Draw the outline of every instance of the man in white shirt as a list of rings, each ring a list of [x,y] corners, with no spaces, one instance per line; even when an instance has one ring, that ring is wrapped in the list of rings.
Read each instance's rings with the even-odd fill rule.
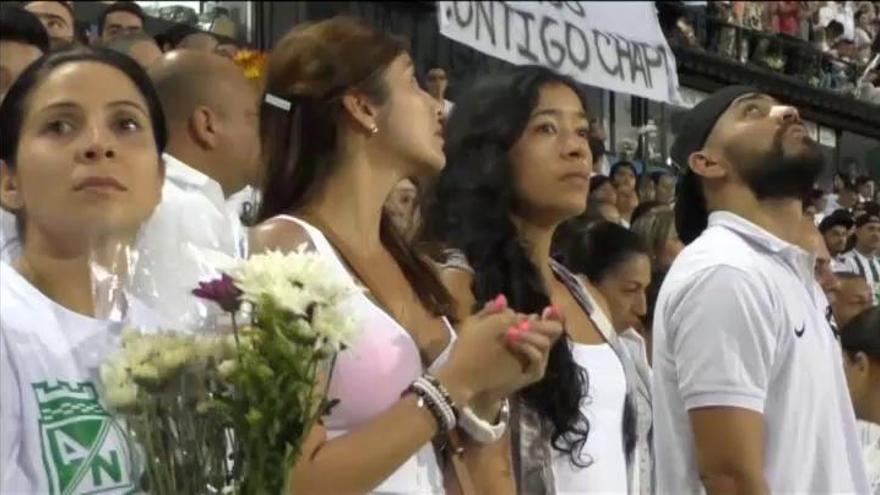
[[[690,244],[675,261],[667,275],[658,298],[654,322],[654,434],[658,493],[866,493],[868,485],[852,407],[847,393],[839,346],[826,315],[828,303],[814,275],[815,258],[797,245],[803,241],[802,199],[810,191],[824,164],[820,150],[809,137],[796,110],[751,87],[735,86],[719,90],[688,112],[672,151],[674,161],[687,169],[679,184],[676,206],[677,226],[682,241]]]
[[[874,304],[880,304],[880,258],[878,254],[880,250],[880,215],[873,213],[866,213],[859,216],[855,222],[856,229],[855,234],[856,243],[853,249],[842,255],[841,259],[851,271],[865,278],[871,288],[874,299]]]
[[[217,276],[218,253],[227,257],[246,257],[246,231],[226,203],[228,197],[257,182],[259,161],[258,112],[259,95],[238,67],[229,58],[195,51],[178,50],[165,55],[150,67],[149,74],[154,83],[165,110],[169,136],[165,159],[167,169],[162,201],[145,228],[140,246],[145,261],[136,274],[136,293],[161,313],[162,317],[185,329],[192,329],[211,324],[216,308],[192,296],[190,292],[199,282]]]

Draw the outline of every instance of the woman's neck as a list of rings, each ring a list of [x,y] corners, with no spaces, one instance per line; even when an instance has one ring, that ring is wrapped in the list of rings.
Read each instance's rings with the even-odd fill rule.
[[[394,186],[404,177],[392,169],[372,166],[369,159],[351,159],[337,165],[337,171],[323,184],[310,204],[301,209],[303,214],[314,216],[325,223],[331,225],[336,235],[347,240],[361,252],[368,255],[376,252],[382,248],[380,236],[380,225],[385,202]]]
[[[90,244],[82,241],[76,249],[71,242],[62,249],[55,249],[52,243],[35,232],[28,232],[27,240],[21,256],[15,263],[16,270],[44,295],[60,305],[74,312],[91,317],[101,317],[103,312],[96,306],[104,307],[117,302],[128,276],[130,257],[130,242],[104,240],[93,244],[93,248],[85,247]]]
[[[517,229],[520,240],[530,259],[538,271],[544,286],[550,288],[555,278],[550,262],[550,254],[555,227],[547,227],[536,225],[518,217],[514,217],[513,222]]]

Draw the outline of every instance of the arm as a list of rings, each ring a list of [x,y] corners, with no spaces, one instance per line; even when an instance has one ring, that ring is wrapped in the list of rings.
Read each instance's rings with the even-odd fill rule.
[[[764,446],[763,413],[777,342],[777,313],[773,306],[774,297],[764,285],[750,274],[732,267],[714,267],[700,274],[698,279],[671,299],[663,314],[669,334],[667,342],[673,353],[680,392],[690,416],[699,475],[708,493],[760,494],[769,492],[764,475],[763,450]],[[712,295],[695,301],[694,295]]]
[[[348,434],[334,439],[327,439],[326,429],[319,425],[307,434],[303,447],[303,454],[291,473],[291,484],[294,493],[347,494],[368,492],[379,485],[436,435],[438,427],[434,418],[427,408],[419,408],[414,397],[407,396],[382,414]],[[268,221],[251,231],[252,254],[272,249],[291,251],[304,242],[313,248],[307,233],[299,225],[283,220]],[[437,374],[438,379],[444,384],[457,403],[464,404],[470,402],[470,393],[457,377],[451,375],[447,368]]]
[[[750,410],[728,407],[708,407],[689,411],[689,416],[694,435],[698,468],[701,480],[708,494],[747,494],[762,495],[771,493],[763,475],[763,418],[761,414]]]
[[[511,451],[512,447],[509,431],[497,443],[485,445],[471,441],[467,435],[462,435],[466,440],[464,455],[464,461],[479,493],[494,494],[516,494],[516,485],[512,467]],[[440,271],[441,279],[455,300],[456,320],[461,321],[469,315],[476,301],[471,288],[474,275],[464,270],[456,268],[447,268]],[[497,400],[485,399],[474,405],[475,412],[482,417],[497,416],[498,410]]]

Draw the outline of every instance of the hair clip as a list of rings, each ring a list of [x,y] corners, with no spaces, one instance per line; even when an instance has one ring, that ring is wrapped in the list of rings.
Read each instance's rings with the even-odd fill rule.
[[[291,102],[289,101],[269,93],[266,93],[264,99],[265,102],[269,104],[286,112],[289,112],[292,106]]]

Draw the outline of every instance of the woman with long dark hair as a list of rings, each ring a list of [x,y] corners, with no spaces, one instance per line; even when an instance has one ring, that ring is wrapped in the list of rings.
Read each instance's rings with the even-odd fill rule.
[[[294,250],[303,244],[326,257],[340,276],[353,277],[368,289],[368,293],[352,297],[347,308],[360,327],[358,342],[337,357],[329,383],[328,397],[340,401],[325,420],[308,434],[302,457],[291,473],[294,493],[358,493],[443,494],[445,486],[466,493],[489,493],[473,483],[464,467],[464,458],[477,457],[487,448],[475,443],[466,445],[465,457],[453,453],[446,481],[431,441],[447,444],[447,434],[459,425],[488,446],[500,437],[506,425],[502,396],[487,396],[487,391],[513,391],[541,379],[551,344],[562,334],[561,325],[548,309],[528,323],[509,309],[500,291],[476,315],[464,314],[455,333],[449,322],[451,299],[429,261],[405,243],[382,208],[392,189],[401,179],[436,174],[444,165],[441,105],[418,86],[412,61],[402,42],[351,19],[337,18],[297,27],[280,41],[270,57],[262,122],[268,166],[259,222],[252,234],[252,250]],[[524,323],[530,328],[527,336],[519,335]]]
[[[552,493],[628,492],[651,485],[643,476],[638,484],[638,460],[650,463],[650,458],[635,456],[635,412],[629,395],[638,376],[599,305],[600,295],[551,258],[551,244],[557,225],[585,211],[591,170],[586,99],[575,82],[543,67],[525,66],[483,79],[461,98],[449,120],[446,151],[448,163],[429,196],[422,240],[446,249],[444,279],[456,298],[459,311],[467,312],[491,300],[493,293],[504,292],[514,310],[532,314],[551,304],[563,314],[567,333],[552,348],[545,378],[516,395],[512,428],[512,451],[500,445],[493,468],[479,471],[501,490],[511,490],[513,485],[523,494]],[[510,478],[506,460],[512,456],[515,480]],[[650,422],[649,406],[638,411]],[[647,437],[639,437],[640,447],[647,448]]]
[[[128,57],[105,50],[79,49],[47,55],[33,63],[11,87],[0,107],[0,204],[15,215],[22,253],[8,264],[0,261],[0,453],[0,493],[127,493],[141,491],[137,457],[124,431],[114,422],[106,407],[114,395],[98,387],[98,369],[113,348],[124,323],[154,324],[147,310],[117,287],[126,287],[128,252],[142,226],[160,200],[164,169],[160,158],[166,143],[165,122],[158,97],[145,71]],[[97,468],[99,460],[116,474],[109,476]],[[105,270],[98,279],[93,268],[96,264]],[[93,457],[96,471],[87,474]],[[108,287],[101,280],[117,282]]]

